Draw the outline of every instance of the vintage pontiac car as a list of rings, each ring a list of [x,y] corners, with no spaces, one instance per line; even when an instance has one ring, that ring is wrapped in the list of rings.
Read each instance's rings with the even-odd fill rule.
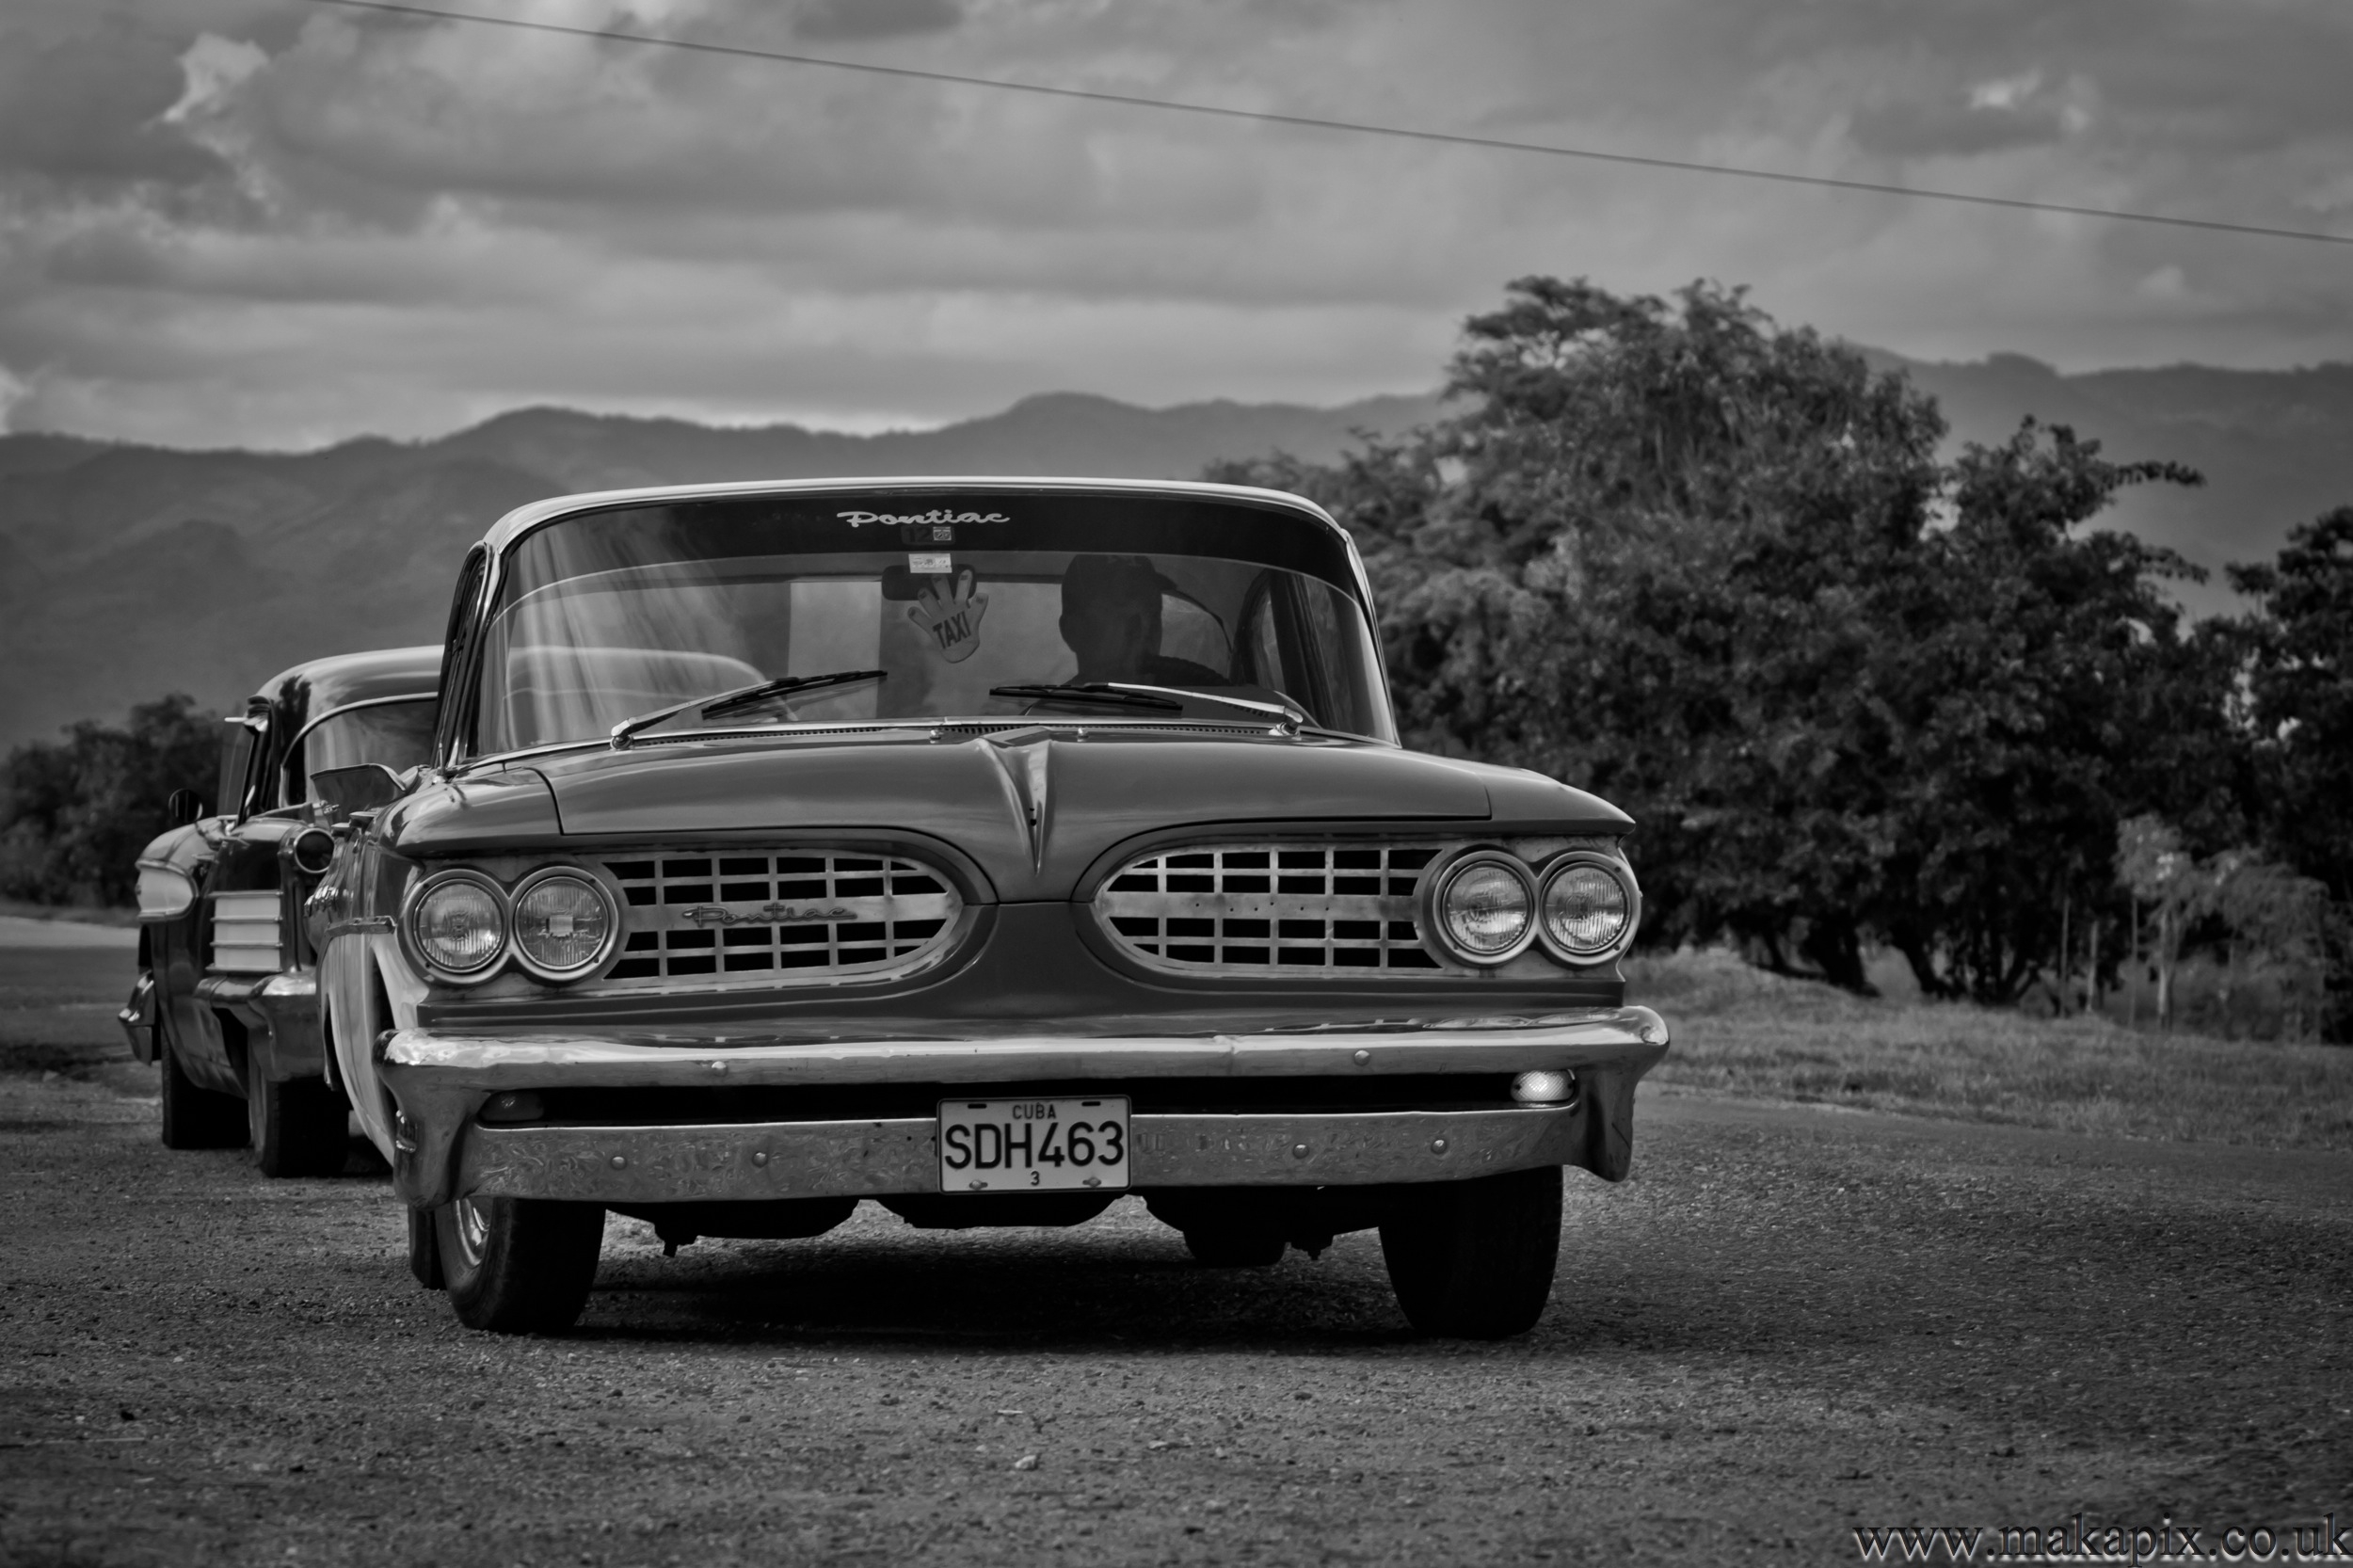
[[[1267,489],[1096,480],[930,479],[721,485],[567,496],[502,518],[463,563],[449,623],[432,766],[380,785],[308,908],[342,1080],[410,1210],[410,1267],[478,1329],[558,1331],[584,1310],[608,1210],[649,1222],[663,1240],[817,1236],[870,1197],[918,1227],[1074,1224],[1135,1193],[1208,1265],[1254,1266],[1376,1225],[1403,1314],[1425,1333],[1503,1336],[1537,1321],[1555,1272],[1563,1165],[1625,1176],[1635,1083],[1667,1048],[1659,1016],[1625,1003],[1617,962],[1640,918],[1621,811],[1538,774],[1403,751],[1397,743],[1365,574],[1348,534],[1310,502]]]
[[[323,658],[281,673],[227,721],[215,815],[185,791],[173,803],[183,824],[150,842],[138,860],[139,974],[120,1020],[137,1061],[161,1064],[163,1143],[172,1148],[250,1146],[261,1170],[273,1177],[341,1171],[348,1153],[347,1104],[331,1073],[316,1001],[315,961],[300,922],[302,905],[334,857],[332,787],[345,769],[415,768],[431,754],[440,648],[430,646]]]

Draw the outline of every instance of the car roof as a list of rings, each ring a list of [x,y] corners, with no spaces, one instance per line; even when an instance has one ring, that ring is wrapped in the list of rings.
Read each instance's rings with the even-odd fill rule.
[[[255,696],[278,705],[290,701],[300,688],[307,720],[360,701],[413,695],[429,696],[437,692],[443,649],[440,644],[341,654],[310,661],[292,666],[265,683]]]
[[[487,533],[482,542],[495,553],[538,525],[569,513],[690,500],[764,495],[821,494],[833,491],[917,495],[946,492],[1064,493],[1110,493],[1229,501],[1286,511],[1322,526],[1354,548],[1346,531],[1320,505],[1293,493],[1268,488],[1199,482],[1112,478],[984,475],[898,475],[738,482],[640,488],[565,495],[528,504],[504,514]]]

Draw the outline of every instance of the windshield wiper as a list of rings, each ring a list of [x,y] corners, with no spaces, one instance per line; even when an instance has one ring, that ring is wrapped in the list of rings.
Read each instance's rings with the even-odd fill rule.
[[[1120,691],[1157,694],[1187,699],[1198,699],[1286,719],[1295,727],[1313,723],[1311,717],[1304,708],[1287,699],[1279,703],[1221,696],[1209,691],[1121,681],[1101,683]]]
[[[1182,703],[1139,691],[1124,691],[1112,683],[1089,682],[1067,684],[1034,683],[996,686],[989,689],[989,696],[1070,702],[1085,702],[1166,712],[1182,712]]]
[[[782,677],[676,704],[621,721],[609,732],[612,749],[627,750],[632,738],[642,730],[690,710],[699,709],[701,718],[740,711],[786,694],[889,678],[887,670],[872,669],[841,671],[817,675]]]

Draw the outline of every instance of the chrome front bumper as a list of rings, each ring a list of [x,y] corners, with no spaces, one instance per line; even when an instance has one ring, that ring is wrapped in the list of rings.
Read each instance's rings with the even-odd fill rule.
[[[1633,1086],[1666,1052],[1667,1027],[1650,1009],[1626,1008],[1538,1019],[1450,1020],[1426,1027],[1287,1034],[1096,1038],[1040,1036],[958,1042],[892,1041],[758,1047],[641,1046],[586,1039],[454,1037],[405,1030],[389,1040],[379,1069],[399,1108],[394,1186],[409,1204],[429,1208],[470,1193],[635,1204],[941,1192],[931,1118],[658,1126],[487,1125],[474,1120],[490,1094],[513,1089],[938,1083],[963,1092],[1037,1081],[1360,1077],[1569,1070],[1580,1091],[1569,1105],[1435,1112],[1135,1114],[1131,1119],[1131,1187],[1361,1185],[1459,1179],[1545,1165],[1576,1164],[1619,1180],[1630,1160]]]
[[[248,1048],[264,1079],[275,1081],[321,1077],[327,1069],[315,970],[290,970],[255,978],[207,976],[195,986],[196,999],[207,1005],[229,1010],[248,1027]]]

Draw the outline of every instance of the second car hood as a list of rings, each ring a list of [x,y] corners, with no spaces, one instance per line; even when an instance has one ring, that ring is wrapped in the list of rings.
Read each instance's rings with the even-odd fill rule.
[[[902,736],[824,742],[701,742],[534,759],[553,792],[564,836],[605,838],[774,829],[913,830],[946,840],[974,857],[1006,901],[1066,898],[1083,872],[1104,850],[1141,833],[1168,826],[1279,821],[1486,821],[1493,811],[1485,774],[1534,784],[1531,776],[1372,744],[1176,737],[1123,739],[1032,731],[958,742],[910,742]],[[1591,797],[1553,784],[1564,811],[1575,799],[1621,823],[1617,813]]]

